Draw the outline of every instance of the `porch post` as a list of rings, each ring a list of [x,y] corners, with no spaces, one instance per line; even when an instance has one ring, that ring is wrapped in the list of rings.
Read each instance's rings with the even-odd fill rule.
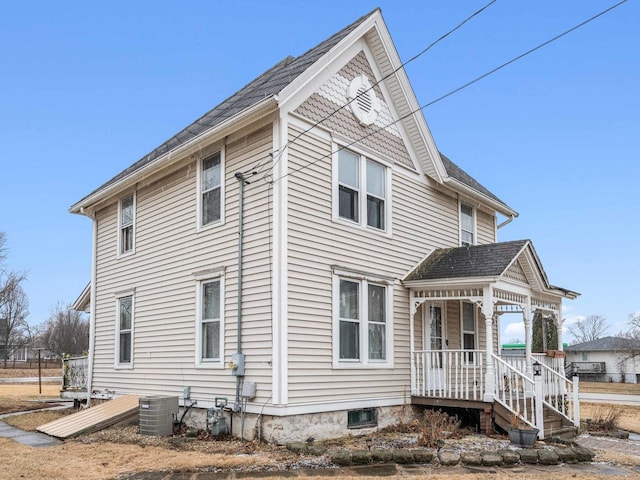
[[[412,394],[417,394],[417,384],[415,364],[415,338],[414,340],[415,330],[414,325],[415,319],[415,315],[417,311],[416,298],[412,295],[410,295],[410,322],[409,320],[410,328],[410,389]]]
[[[485,344],[486,349],[485,354],[485,389],[483,397],[483,402],[493,402],[495,395],[495,373],[493,357],[493,328],[494,308],[492,292],[491,286],[488,286],[483,289],[483,300],[481,312],[485,319]]]
[[[530,298],[527,298],[527,303],[523,307],[523,317],[525,332],[525,372],[530,379],[533,375],[532,363],[532,321],[531,302]]]
[[[559,301],[558,309],[554,324],[555,322],[558,343],[557,348],[558,351],[563,351],[563,334],[562,327],[563,323],[562,316],[562,300]]]

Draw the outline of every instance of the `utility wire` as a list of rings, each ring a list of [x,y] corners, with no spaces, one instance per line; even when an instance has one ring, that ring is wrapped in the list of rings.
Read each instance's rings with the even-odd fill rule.
[[[277,165],[288,146],[294,143],[309,132],[348,106],[360,97],[368,92],[387,79],[424,54],[440,42],[459,29],[476,16],[481,13],[498,0],[491,0],[481,8],[466,18],[451,30],[441,36],[419,52],[395,69],[383,77],[368,88],[359,93],[353,98],[330,113],[300,133],[294,138],[288,141],[279,151],[273,163],[272,168]],[[267,163],[268,158],[258,164],[258,173],[261,173],[264,167]]]
[[[623,0],[606,9],[584,21],[546,41],[506,62],[478,77],[425,104],[397,119],[385,125],[374,129],[370,132],[347,144],[339,147],[335,150],[316,159],[275,179],[268,180],[270,174],[266,174],[263,178],[267,183],[274,183],[285,177],[299,172],[325,158],[329,158],[334,154],[355,144],[386,128],[395,124],[451,96],[493,74],[505,67],[542,48],[600,17],[627,2],[627,0]]]

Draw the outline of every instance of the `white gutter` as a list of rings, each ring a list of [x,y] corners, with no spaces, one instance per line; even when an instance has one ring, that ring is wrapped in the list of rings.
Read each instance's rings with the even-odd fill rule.
[[[497,225],[496,229],[499,229],[503,227],[512,222],[515,218],[515,217],[516,216],[512,215],[510,217],[506,219],[506,220],[498,225]]]
[[[263,99],[232,117],[196,136],[185,143],[161,156],[110,185],[100,189],[69,208],[69,213],[86,214],[84,210],[90,206],[139,181],[151,175],[160,167],[165,167],[164,163],[173,157],[177,159],[200,142],[216,135],[233,126],[239,129],[238,123],[253,121],[253,117],[260,117],[267,114],[277,106],[279,100],[277,95],[272,95]]]

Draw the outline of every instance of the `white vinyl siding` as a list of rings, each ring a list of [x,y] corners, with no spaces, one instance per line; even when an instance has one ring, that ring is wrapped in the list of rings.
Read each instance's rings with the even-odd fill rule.
[[[135,194],[131,194],[121,199],[119,203],[119,215],[118,252],[120,254],[126,254],[134,252],[135,216]]]
[[[336,183],[330,183],[332,141],[307,133],[288,147],[289,170],[304,166],[304,174],[289,175],[288,260],[288,360],[289,404],[315,404],[320,408],[337,401],[358,401],[402,397],[410,378],[409,331],[409,294],[396,279],[401,278],[433,248],[443,248],[458,245],[459,239],[458,200],[429,187],[423,179],[406,175],[394,167],[388,176],[393,194],[385,199],[394,205],[392,211],[393,235],[383,236],[372,228],[355,229],[351,222],[334,220]],[[336,275],[331,266],[346,267],[366,273],[369,280],[378,275],[389,280],[389,300],[392,313],[386,321],[393,329],[385,367],[333,366],[338,353],[334,353],[334,328],[337,315],[333,285]],[[303,130],[291,128],[290,140]]]
[[[238,183],[233,177],[233,171],[248,171],[258,158],[267,158],[272,150],[272,124],[260,128],[246,129],[228,138],[225,147],[220,142],[202,146],[193,157],[186,158],[169,171],[148,179],[137,190],[136,254],[122,263],[115,258],[118,209],[117,201],[97,212],[97,287],[95,303],[96,340],[93,389],[117,388],[118,394],[161,395],[182,395],[183,386],[191,386],[191,397],[203,408],[212,407],[215,396],[235,397],[236,379],[222,368],[213,368],[204,375],[197,365],[196,342],[198,302],[196,298],[203,271],[224,271],[224,284],[221,316],[222,320],[237,317]],[[263,182],[254,182],[245,189],[244,263],[243,352],[247,354],[247,378],[258,384],[256,402],[266,403],[271,394],[271,359],[273,355],[271,338],[270,239],[273,199],[268,185]],[[222,150],[224,161],[234,169],[225,169],[226,221],[213,228],[195,230],[198,219],[198,162]],[[114,329],[114,294],[135,287],[135,369],[114,369],[115,334]],[[222,326],[222,363],[230,361],[230,352],[237,352],[237,329],[235,320]]]

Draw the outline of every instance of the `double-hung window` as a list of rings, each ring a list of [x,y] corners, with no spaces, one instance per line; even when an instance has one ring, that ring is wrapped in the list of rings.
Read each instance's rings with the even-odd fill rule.
[[[466,302],[462,302],[462,341],[464,350],[476,350],[476,328],[475,307],[473,303]],[[474,363],[474,352],[465,352],[465,360],[469,363]]]
[[[198,318],[196,336],[197,345],[196,352],[197,357],[195,362],[200,366],[221,366],[223,357],[223,314],[224,310],[223,301],[224,282],[222,276],[217,276],[211,278],[203,279],[197,283]]]
[[[133,194],[121,199],[119,203],[119,253],[122,254],[133,252],[134,248],[134,231],[135,209],[135,197]]]
[[[202,227],[220,222],[223,214],[223,176],[222,153],[218,152],[200,161],[200,168],[199,194],[200,216],[200,226]]]
[[[342,220],[350,221],[361,226],[387,232],[388,226],[389,209],[388,194],[388,183],[389,169],[381,164],[349,150],[341,149],[337,155],[337,217]]]
[[[475,244],[475,227],[474,208],[461,202],[460,207],[460,230],[461,246],[470,246]]]
[[[336,305],[337,316],[335,334],[337,335],[335,349],[338,364],[389,364],[391,355],[389,351],[391,338],[390,313],[390,287],[382,283],[376,283],[361,279],[337,277],[335,284],[337,298]]]
[[[129,367],[133,365],[133,334],[134,310],[133,295],[128,295],[117,298],[116,325],[116,366],[123,367]]]

